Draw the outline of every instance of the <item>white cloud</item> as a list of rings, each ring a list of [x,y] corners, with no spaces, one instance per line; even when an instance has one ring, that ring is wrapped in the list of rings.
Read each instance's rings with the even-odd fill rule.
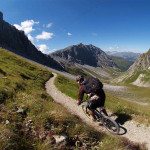
[[[110,50],[114,49],[112,48],[114,47],[109,47]]]
[[[72,35],[69,31],[67,34],[68,36],[72,36]]]
[[[33,27],[35,24],[39,24],[39,22],[35,22],[34,20],[27,20],[22,22],[21,22],[20,26],[19,24],[14,24],[15,27],[19,30],[23,30],[25,33],[27,35],[36,29],[33,29]]]
[[[119,47],[121,46],[115,45],[110,47],[109,46],[109,50],[113,51],[117,51],[123,48]]]
[[[35,24],[39,24],[39,22],[35,22],[34,20],[26,20],[22,22],[21,21],[20,25],[18,24],[14,24],[15,27],[19,30],[20,30],[24,31],[28,38],[33,44],[34,42],[34,38],[31,34],[31,32],[35,30],[33,27]]]
[[[53,33],[43,31],[41,34],[36,36],[36,39],[39,40],[45,40],[52,39],[54,35]]]
[[[47,45],[43,44],[37,46],[38,50],[45,54],[48,54],[49,52],[49,47]]]
[[[46,28],[50,28],[53,24],[54,23],[48,23],[46,26]]]
[[[51,52],[55,52],[57,50],[55,48],[51,50]]]
[[[22,30],[22,27],[20,25],[16,24],[12,25],[15,26],[18,30]]]
[[[30,34],[27,35],[27,36],[29,40],[33,43],[34,43],[34,37]]]
[[[113,45],[109,47],[108,46],[108,50],[113,51],[123,52],[132,51],[136,51],[132,49],[127,48],[129,47],[121,46],[116,44],[114,45]]]

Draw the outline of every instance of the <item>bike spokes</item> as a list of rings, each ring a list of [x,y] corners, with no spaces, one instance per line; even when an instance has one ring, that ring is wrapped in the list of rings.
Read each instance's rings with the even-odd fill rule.
[[[117,134],[119,133],[119,126],[115,121],[108,117],[104,117],[103,120],[103,124],[106,128],[108,130],[112,133]]]

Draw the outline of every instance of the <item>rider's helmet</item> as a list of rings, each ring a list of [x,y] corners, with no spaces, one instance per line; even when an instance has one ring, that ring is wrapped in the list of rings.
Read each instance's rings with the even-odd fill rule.
[[[84,76],[83,75],[79,75],[76,77],[76,81],[80,83],[84,81]]]

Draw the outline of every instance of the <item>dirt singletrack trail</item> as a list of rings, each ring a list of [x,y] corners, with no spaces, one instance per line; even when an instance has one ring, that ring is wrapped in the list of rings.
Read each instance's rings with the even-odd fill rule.
[[[57,76],[57,74],[53,73],[55,75],[47,81],[45,85],[46,90],[49,95],[54,99],[54,101],[62,105],[66,108],[67,108],[69,112],[77,116],[82,119],[82,121],[89,125],[98,131],[103,132],[107,132],[109,135],[110,133],[102,126],[98,126],[100,125],[96,122],[94,122],[85,115],[81,107],[82,106],[77,106],[77,105],[76,101],[64,94],[60,91],[58,90],[54,84],[55,79]],[[126,122],[123,125],[123,127],[120,132],[120,136],[123,136],[127,138],[131,141],[139,143],[145,143],[148,150],[150,150],[150,127],[145,127],[144,125],[140,125],[137,123],[131,120]],[[126,129],[127,131],[125,134],[121,135],[124,131],[123,128]]]

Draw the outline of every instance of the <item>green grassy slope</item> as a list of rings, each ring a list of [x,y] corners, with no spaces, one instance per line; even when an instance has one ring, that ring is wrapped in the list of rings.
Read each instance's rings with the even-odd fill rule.
[[[128,61],[120,57],[112,56],[111,55],[112,60],[117,64],[118,68],[122,71],[126,71],[133,63],[132,61]]]
[[[63,149],[62,145],[56,145],[53,138],[53,134],[61,135],[63,134],[67,135],[67,142],[66,149],[78,149],[83,146],[83,142],[86,145],[88,150],[94,147],[98,147],[98,149],[110,149],[114,150],[118,149],[123,150],[128,144],[132,148],[136,147],[138,149],[146,149],[134,144],[125,139],[120,139],[116,137],[112,136],[105,135],[104,133],[98,133],[89,127],[82,123],[80,119],[70,114],[61,106],[53,102],[52,98],[46,94],[44,86],[46,81],[53,75],[50,72],[30,63],[19,57],[13,54],[2,49],[0,49],[0,132],[0,150],[7,150],[48,150],[56,148],[57,149]]]
[[[113,112],[119,115],[125,115],[133,117],[134,115],[134,119],[138,119],[136,120],[140,122],[145,122],[146,124],[150,124],[150,108],[148,104],[148,106],[144,106],[128,101],[127,101],[122,98],[116,96],[116,95],[109,92],[106,92],[106,108],[110,109]],[[68,79],[62,76],[58,76],[56,82],[57,83],[55,83],[59,90],[66,94],[75,99],[77,99],[78,87],[75,81],[68,80]]]

